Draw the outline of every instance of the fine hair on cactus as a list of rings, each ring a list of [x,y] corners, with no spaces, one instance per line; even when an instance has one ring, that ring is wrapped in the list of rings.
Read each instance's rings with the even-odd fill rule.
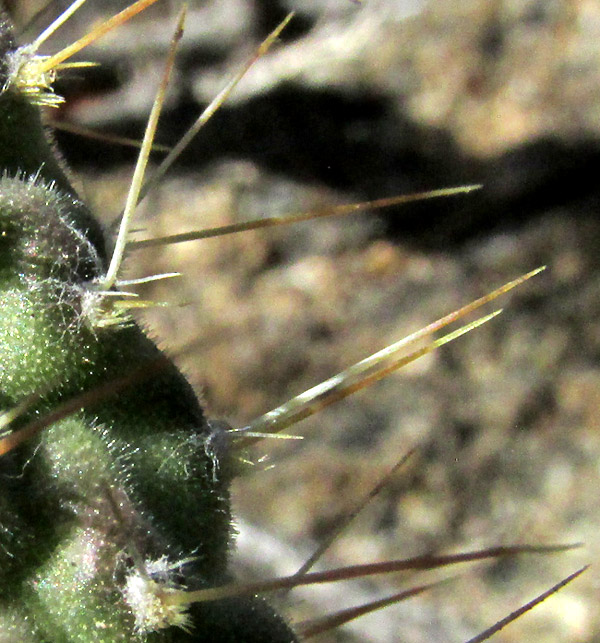
[[[357,212],[368,218],[390,207],[394,213],[419,202],[468,199],[481,185],[434,186],[430,190],[344,203],[331,191],[316,188],[308,201],[290,183],[284,197],[269,195],[288,211],[242,218],[245,190],[260,171],[245,162],[230,165],[239,201],[224,195],[219,177],[193,197],[184,180],[167,205],[177,222],[156,223],[152,217],[177,160],[189,167],[189,146],[217,123],[226,102],[245,86],[303,25],[302,17],[282,14],[280,22],[269,25],[207,106],[189,120],[189,129],[170,146],[160,145],[161,110],[169,102],[188,23],[198,28],[200,6],[142,0],[118,7],[60,49],[52,44],[83,11],[84,0],[42,8],[30,26],[47,25],[27,39],[13,26],[9,2],[0,7],[0,499],[0,641],[31,643],[110,643],[116,641],[209,641],[217,643],[291,643],[338,631],[361,616],[451,587],[464,563],[497,566],[525,558],[537,562],[575,547],[518,535],[467,546],[430,542],[398,557],[363,539],[365,559],[330,563],[329,555],[370,508],[383,501],[402,503],[400,491],[409,478],[429,475],[416,429],[386,447],[389,466],[357,464],[355,486],[345,473],[333,484],[344,506],[324,527],[300,565],[257,574],[235,564],[237,529],[242,542],[252,528],[237,517],[235,497],[255,496],[254,513],[271,516],[270,497],[282,499],[275,506],[283,521],[293,516],[293,499],[308,495],[279,483],[273,473],[283,469],[299,485],[310,465],[295,480],[290,454],[312,440],[316,485],[333,480],[337,464],[316,431],[302,441],[300,420],[341,417],[352,393],[366,397],[390,382],[401,398],[404,382],[392,373],[415,373],[447,348],[505,321],[491,304],[534,287],[546,267],[531,263],[524,272],[471,291],[427,321],[407,308],[409,324],[394,334],[375,318],[370,332],[381,342],[364,354],[359,332],[353,357],[342,353],[329,362],[340,365],[307,384],[303,372],[312,359],[291,352],[299,327],[325,351],[344,311],[313,297],[338,278],[329,259],[314,254],[287,272],[281,250],[290,246],[286,235],[317,239],[316,248],[326,246],[334,224],[347,228],[335,242],[351,276],[339,277],[340,306],[347,305],[354,288],[360,300],[367,290],[351,283],[354,269],[391,285],[404,265],[418,283],[427,267],[403,258],[390,242],[379,240],[365,253],[351,237]],[[128,27],[151,10],[167,39],[159,70],[143,81],[155,94],[132,176],[116,209],[112,196],[89,201],[58,150],[54,132],[70,128],[63,118],[72,105],[60,92],[87,74],[97,73],[92,46]],[[267,373],[256,389],[271,381],[280,400],[273,409],[259,393],[244,392],[217,357],[230,338],[209,328],[213,316],[228,317],[234,330],[257,325],[267,348],[270,334],[284,337],[283,344],[259,367]],[[390,581],[386,595],[347,603],[345,593],[319,613],[294,603],[294,589],[318,585],[338,587],[381,577],[404,580],[400,589]],[[485,641],[572,581],[584,567],[516,601],[513,613],[502,612],[460,635],[472,641]],[[267,324],[252,316],[242,323],[232,294],[252,289],[252,274],[277,313]],[[163,341],[160,320],[172,313],[188,320],[192,327],[203,325],[202,351],[194,353],[194,339]],[[365,426],[335,438],[357,452],[375,440],[365,412]],[[277,549],[281,543],[259,530],[257,547]],[[254,348],[235,342],[239,371]],[[293,319],[306,307],[320,310],[319,322]],[[83,127],[74,128],[101,146],[115,143]],[[369,640],[404,640],[400,616],[396,632]],[[191,367],[185,353],[217,359]],[[197,268],[198,275],[188,275],[165,259]],[[207,293],[214,270],[225,276],[213,277],[221,296]],[[279,271],[288,284],[275,287],[270,279]],[[270,248],[260,235],[277,237],[278,249]],[[237,258],[249,260],[248,273],[239,271]],[[228,396],[238,396],[236,411],[227,408]],[[361,492],[346,499],[345,483]],[[120,193],[125,182],[115,179],[111,188]],[[261,266],[272,268],[269,278],[259,275]],[[196,218],[185,226],[188,211]]]

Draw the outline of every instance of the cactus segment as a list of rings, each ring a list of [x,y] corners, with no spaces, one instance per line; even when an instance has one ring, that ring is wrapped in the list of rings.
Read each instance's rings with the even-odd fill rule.
[[[50,643],[138,641],[296,641],[286,622],[258,597],[239,597],[190,607],[172,596],[231,582],[227,567],[232,538],[229,486],[235,467],[230,465],[228,432],[218,423],[208,423],[189,383],[171,361],[160,371],[54,423],[0,457],[0,639]],[[9,82],[11,63],[18,52],[7,17],[3,13],[0,25],[0,406],[5,421],[0,427],[0,438],[11,434],[52,413],[68,401],[101,389],[125,374],[153,363],[163,354],[119,303],[126,297],[113,287],[109,296],[96,287],[108,270],[104,239],[100,225],[74,191],[44,129],[38,107],[21,84]]]

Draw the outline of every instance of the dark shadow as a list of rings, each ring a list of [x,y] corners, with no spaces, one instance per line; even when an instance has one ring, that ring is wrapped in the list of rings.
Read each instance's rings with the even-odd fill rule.
[[[447,250],[490,231],[518,227],[549,208],[579,203],[578,214],[594,216],[600,197],[596,180],[590,169],[597,167],[600,160],[600,145],[588,140],[570,145],[551,139],[539,140],[485,161],[464,156],[447,133],[418,127],[403,117],[397,102],[382,96],[350,95],[339,92],[312,90],[292,85],[282,85],[265,95],[221,110],[196,139],[180,160],[179,167],[188,170],[200,170],[217,161],[232,158],[248,159],[269,170],[296,180],[319,183],[351,193],[353,200],[372,199],[462,184],[483,183],[482,191],[381,211],[380,216],[389,235],[424,247]],[[100,170],[135,161],[136,151],[58,133],[57,138],[68,159],[75,167]],[[189,96],[177,108],[166,113],[162,120],[160,142],[174,144],[201,110]],[[144,123],[120,120],[116,116],[110,132],[140,138],[143,132]]]

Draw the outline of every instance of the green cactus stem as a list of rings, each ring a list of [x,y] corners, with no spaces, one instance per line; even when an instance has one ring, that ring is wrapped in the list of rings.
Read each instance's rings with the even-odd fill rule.
[[[169,598],[186,589],[199,589],[229,582],[228,557],[232,541],[229,489],[233,471],[226,429],[208,421],[184,375],[170,362],[160,372],[50,426],[0,458],[0,640],[54,643],[131,641],[296,641],[294,633],[259,597],[237,598],[184,607]],[[94,286],[106,272],[106,255],[101,227],[73,189],[42,123],[39,108],[14,80],[16,48],[8,18],[2,12],[0,22],[0,411],[9,411],[28,398],[37,400],[4,430],[4,436],[53,411],[61,404],[155,361],[162,353],[133,320]]]

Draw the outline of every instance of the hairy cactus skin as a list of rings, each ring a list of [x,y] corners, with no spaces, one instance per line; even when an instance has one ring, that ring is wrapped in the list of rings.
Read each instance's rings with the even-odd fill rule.
[[[139,641],[290,642],[297,639],[283,619],[258,597],[235,598],[174,608],[167,598],[184,589],[199,589],[229,582],[227,565],[232,536],[228,487],[234,472],[226,431],[207,421],[193,391],[181,373],[170,362],[158,372],[60,420],[0,458],[0,640],[49,643]],[[9,83],[10,59],[15,46],[7,17],[0,17],[0,228],[0,412],[12,410],[32,395],[35,400],[2,435],[43,417],[65,402],[154,363],[162,354],[144,332],[95,287],[107,270],[102,229],[74,191],[44,131],[38,108]]]

